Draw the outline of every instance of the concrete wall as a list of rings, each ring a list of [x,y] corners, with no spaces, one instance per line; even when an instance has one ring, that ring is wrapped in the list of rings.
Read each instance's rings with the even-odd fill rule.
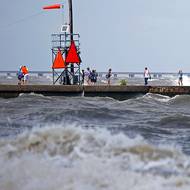
[[[0,96],[5,98],[14,97],[18,96],[21,93],[34,93],[41,94],[49,96],[58,96],[56,95],[65,96],[105,96],[117,98],[122,99],[128,98],[136,96],[140,94],[153,93],[171,96],[179,95],[184,94],[190,94],[190,87],[168,86],[152,86],[154,87],[146,86],[109,86],[105,85],[99,86],[74,86],[54,85],[0,85]]]

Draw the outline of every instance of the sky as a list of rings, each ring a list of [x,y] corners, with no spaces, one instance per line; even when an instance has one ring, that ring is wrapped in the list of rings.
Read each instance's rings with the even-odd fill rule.
[[[180,68],[185,72],[190,72],[190,0],[73,0],[74,22],[74,32],[80,34],[82,66],[84,68],[89,67],[98,71],[107,71],[110,67],[114,71],[138,72],[144,70],[144,67],[148,67],[152,72],[177,72]],[[67,0],[45,0],[41,1],[37,0],[1,0],[0,9],[0,70],[17,70],[20,65],[27,65],[30,71],[50,71],[52,63],[51,52],[51,34],[59,32],[64,17],[64,21],[67,22]],[[56,4],[54,3],[62,3],[66,6],[64,10],[57,10],[45,11],[41,8],[46,5]]]

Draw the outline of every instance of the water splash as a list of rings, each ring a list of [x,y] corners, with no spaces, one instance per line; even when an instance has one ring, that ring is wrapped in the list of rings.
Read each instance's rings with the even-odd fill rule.
[[[190,170],[189,158],[180,151],[168,146],[169,147],[154,146],[148,143],[141,137],[131,139],[122,134],[114,135],[105,130],[99,130],[85,129],[78,126],[69,126],[65,127],[59,126],[48,126],[50,127],[41,128],[26,132],[13,139],[0,139],[0,163],[1,167],[0,174],[0,189],[11,190],[54,189],[74,189],[78,190],[101,189],[111,190],[117,189],[121,190],[126,189],[144,189],[148,190],[154,188],[159,190],[166,189],[188,189],[190,182],[189,178]]]

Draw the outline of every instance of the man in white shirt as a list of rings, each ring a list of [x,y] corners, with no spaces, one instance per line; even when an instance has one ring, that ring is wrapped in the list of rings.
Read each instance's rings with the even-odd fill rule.
[[[145,85],[148,85],[148,79],[151,79],[151,76],[149,71],[147,67],[146,67],[144,71],[144,77]]]
[[[86,71],[85,72],[85,80],[87,83],[87,85],[90,85],[91,83],[91,77],[90,79],[91,75],[91,71],[89,67],[88,67]]]

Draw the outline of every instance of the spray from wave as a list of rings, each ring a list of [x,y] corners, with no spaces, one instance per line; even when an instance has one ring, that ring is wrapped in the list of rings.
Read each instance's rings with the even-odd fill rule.
[[[183,78],[183,86],[190,86],[190,77],[186,75],[184,75]],[[178,85],[178,79],[174,79],[176,80],[173,80],[173,85]]]
[[[159,190],[166,189],[188,189],[190,184],[189,175],[190,177],[190,159],[179,150],[171,147],[154,146],[147,143],[142,137],[138,137],[131,139],[122,134],[114,135],[105,130],[89,129],[73,126],[61,127],[63,126],[51,126],[53,127],[38,128],[21,134],[13,139],[0,139],[0,163],[1,167],[0,174],[0,189],[7,190],[23,190],[44,189],[48,190],[57,189],[70,190],[68,189],[85,190],[94,189],[113,190],[117,189],[120,190],[128,189],[139,190],[155,188]]]

